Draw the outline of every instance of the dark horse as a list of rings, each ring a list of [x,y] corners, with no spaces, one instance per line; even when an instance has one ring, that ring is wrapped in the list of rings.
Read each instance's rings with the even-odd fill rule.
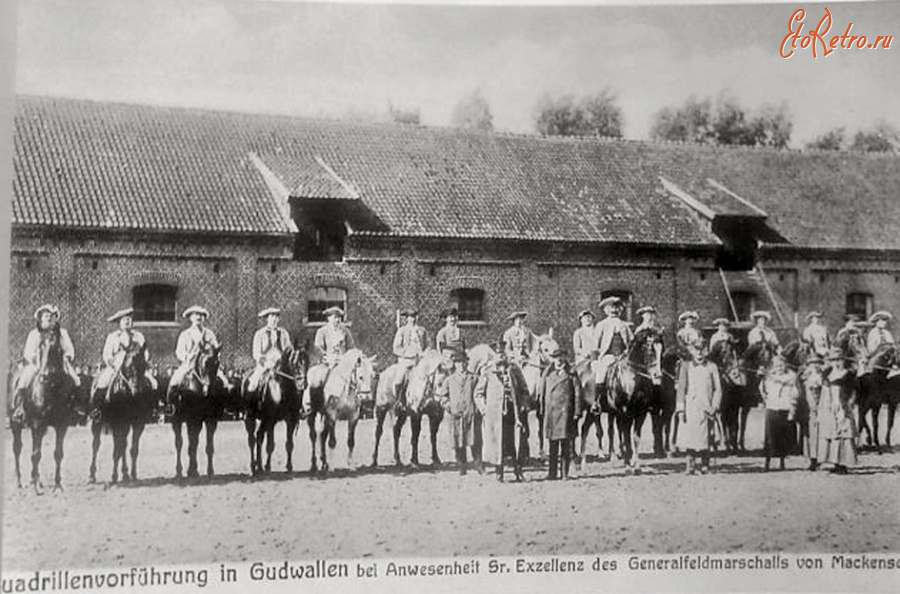
[[[444,409],[435,397],[435,388],[439,381],[438,377],[443,373],[442,368],[443,357],[437,350],[429,349],[422,356],[418,363],[410,370],[408,379],[401,388],[402,395],[399,399],[394,389],[396,374],[402,371],[398,364],[390,365],[380,376],[376,391],[375,412],[376,421],[375,438],[372,466],[377,466],[379,445],[383,432],[383,425],[388,412],[393,412],[394,417],[393,436],[393,448],[394,462],[397,466],[401,465],[399,449],[400,435],[407,416],[411,426],[411,463],[414,467],[419,465],[418,448],[423,416],[429,419],[432,466],[437,466],[441,464],[437,449],[437,436],[444,413]]]
[[[744,440],[747,420],[750,411],[754,404],[751,392],[748,386],[747,375],[743,367],[734,342],[726,339],[715,342],[710,352],[709,358],[718,368],[721,382],[722,396],[720,405],[724,443],[727,450],[734,452],[744,449]]]
[[[879,417],[882,405],[887,403],[887,430],[885,438],[885,448],[891,449],[891,434],[893,427],[895,414],[900,400],[900,369],[896,369],[900,362],[900,349],[892,342],[880,346],[872,355],[870,361],[870,372],[860,377],[859,418],[859,435],[865,430],[867,437],[867,446],[873,446],[881,454],[882,449],[879,439]],[[870,414],[872,419],[871,429],[866,420]]]
[[[285,445],[287,459],[286,472],[293,472],[292,456],[294,447],[294,435],[301,421],[302,394],[306,386],[306,375],[308,360],[305,351],[298,349],[288,352],[270,351],[270,360],[271,368],[264,372],[255,391],[251,393],[247,388],[249,376],[243,380],[241,390],[241,407],[245,415],[244,419],[250,455],[250,470],[253,475],[271,471],[271,458],[275,448],[274,427],[280,421],[284,421],[286,426]],[[266,462],[262,463],[262,445],[266,439]]]
[[[658,392],[658,399],[651,408],[651,417],[654,439],[654,454],[661,457],[671,453],[673,444],[677,442],[677,437],[679,418],[675,415],[676,403],[676,377],[680,357],[676,349],[671,348],[662,353],[660,364],[661,382]]]
[[[778,346],[768,341],[761,341],[750,345],[746,348],[741,358],[741,366],[747,374],[747,383],[744,401],[740,406],[739,425],[737,436],[737,449],[745,452],[745,444],[746,424],[750,409],[761,401],[759,386],[766,372],[770,368],[772,360],[778,352]]]
[[[591,427],[595,428],[598,444],[598,450],[602,453],[602,440],[604,435],[601,414],[607,413],[607,427],[608,445],[607,458],[611,459],[614,451],[615,431],[615,417],[614,412],[609,405],[608,399],[601,397],[596,381],[595,372],[592,366],[594,359],[589,359],[576,364],[575,369],[582,386],[582,400],[580,426],[580,454],[578,466],[578,471],[584,473],[586,440]]]
[[[200,432],[205,423],[206,432],[207,476],[213,476],[214,437],[218,422],[224,410],[227,390],[218,376],[219,362],[219,348],[208,347],[196,356],[192,366],[179,385],[171,387],[170,396],[173,407],[172,424],[175,437],[176,455],[176,476],[180,478],[183,472],[181,453],[183,443],[182,434],[182,425],[187,424],[189,463],[187,473],[187,477],[198,477],[197,452]]]
[[[65,370],[63,352],[60,343],[60,332],[57,328],[44,332],[40,347],[39,368],[30,386],[23,387],[18,397],[22,399],[24,415],[15,419],[10,409],[10,423],[13,439],[17,484],[21,487],[20,455],[23,448],[22,433],[26,427],[30,429],[32,437],[32,466],[31,481],[37,494],[42,494],[43,490],[39,467],[42,454],[43,439],[49,427],[53,427],[55,432],[55,470],[54,489],[61,489],[61,465],[64,454],[64,442],[68,427],[73,422],[74,408],[77,397],[74,382]],[[18,377],[14,376],[10,384],[15,387]]]
[[[639,456],[640,436],[643,424],[654,403],[659,402],[661,385],[660,344],[654,340],[650,334],[640,334],[631,344],[625,354],[610,365],[607,374],[606,398],[616,420],[623,460],[626,466],[633,468],[636,473],[640,473],[640,460]]]
[[[92,461],[90,467],[90,479],[92,483],[96,481],[97,459],[103,429],[107,428],[113,434],[113,466],[111,482],[118,482],[118,470],[121,463],[123,481],[137,480],[137,461],[140,439],[146,424],[156,406],[157,398],[145,374],[147,365],[145,345],[132,342],[126,348],[121,364],[106,389],[102,389],[94,397],[94,402],[98,403],[98,413],[92,421],[91,430],[93,435],[92,446]],[[126,455],[129,431],[131,434],[131,473],[129,474]],[[98,392],[96,387],[92,386],[92,393]]]

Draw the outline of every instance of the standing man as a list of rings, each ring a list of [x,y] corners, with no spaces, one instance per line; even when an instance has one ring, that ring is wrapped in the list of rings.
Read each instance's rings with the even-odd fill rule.
[[[190,326],[180,333],[176,346],[176,358],[182,363],[173,373],[169,383],[167,399],[174,389],[180,386],[185,377],[191,370],[198,356],[202,353],[208,353],[221,348],[216,336],[209,328],[205,327],[205,322],[209,316],[209,311],[199,305],[190,307],[183,312],[182,317],[190,319]],[[218,374],[221,381],[227,386],[229,382],[220,368]],[[205,392],[209,390],[208,378],[203,377],[201,381]]]
[[[91,400],[92,410],[98,404],[97,399],[101,391],[106,392],[104,396],[108,399],[109,395],[107,391],[116,375],[120,370],[128,351],[135,347],[144,349],[145,360],[149,363],[150,357],[143,334],[133,329],[133,307],[118,311],[107,319],[109,323],[118,323],[118,329],[108,334],[102,352],[102,360],[105,366],[96,378]],[[152,377],[151,370],[148,364],[145,375],[153,390],[157,390],[158,384],[156,379]]]
[[[348,328],[343,324],[344,312],[341,308],[334,306],[322,311],[327,319],[326,324],[317,330],[314,339],[314,345],[322,354],[322,362],[330,368],[334,367],[343,355],[349,350],[355,348],[355,342]]]
[[[472,458],[480,475],[483,470],[480,453],[476,450],[475,430],[476,406],[474,396],[476,381],[476,377],[468,371],[466,363],[467,359],[465,351],[454,350],[451,356],[452,370],[441,382],[435,393],[446,405],[451,417],[451,428],[456,458],[459,465],[460,475],[465,475],[467,471],[467,449],[471,449]]]
[[[76,388],[80,386],[80,379],[75,371],[73,362],[75,354],[74,347],[68,333],[60,324],[60,313],[57,307],[48,303],[38,308],[33,315],[37,325],[27,335],[22,357],[25,362],[19,373],[14,392],[13,414],[12,419],[18,421],[24,418],[24,390],[29,390],[38,373],[46,362],[42,360],[44,344],[55,336],[63,355],[63,369],[72,379]]]
[[[596,331],[594,313],[589,309],[585,309],[579,313],[578,317],[580,321],[581,325],[573,334],[573,347],[574,363],[577,365],[584,361],[592,360],[597,354],[599,347],[599,343]]]
[[[398,360],[399,372],[394,375],[394,392],[398,402],[402,401],[400,396],[405,396],[403,388],[407,383],[410,371],[417,363],[427,347],[427,338],[425,329],[417,324],[418,311],[411,308],[399,312],[405,317],[405,323],[397,329],[393,343],[393,351]]]
[[[803,330],[801,334],[801,340],[808,345],[811,351],[823,358],[827,355],[830,345],[827,327],[821,323],[822,313],[818,311],[812,311],[805,317],[809,323]]]
[[[623,303],[619,297],[608,297],[600,301],[599,306],[604,313],[606,317],[596,325],[599,358],[592,366],[595,372],[595,381],[601,395],[604,394],[606,383],[606,376],[610,365],[627,350],[633,338],[631,329],[620,317]]]
[[[522,363],[528,359],[535,348],[537,340],[535,335],[529,328],[525,326],[524,321],[528,314],[524,311],[515,311],[507,317],[507,321],[511,320],[513,324],[504,334],[502,338],[506,346],[506,355],[509,361],[521,367]]]
[[[465,352],[466,348],[465,341],[458,326],[458,310],[454,307],[444,309],[441,313],[441,317],[445,320],[445,326],[440,329],[436,336],[436,343],[437,349],[444,357],[446,363],[450,363],[451,355],[456,351]]]
[[[285,354],[289,355],[294,351],[290,336],[287,330],[279,326],[281,310],[273,307],[259,311],[258,318],[265,320],[265,325],[255,332],[252,343],[252,356],[256,366],[247,381],[247,393],[252,394],[256,392],[265,373],[273,371]]]
[[[538,389],[538,394],[545,410],[544,421],[544,434],[549,442],[549,465],[548,480],[555,480],[560,476],[565,480],[569,478],[569,471],[574,441],[577,431],[576,423],[579,416],[582,397],[580,380],[564,358],[564,352],[558,346],[549,353],[551,364],[542,374]],[[559,463],[560,452],[562,459],[561,469]]]

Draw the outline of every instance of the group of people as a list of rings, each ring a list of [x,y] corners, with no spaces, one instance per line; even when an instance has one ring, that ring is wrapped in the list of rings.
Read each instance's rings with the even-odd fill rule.
[[[872,327],[865,336],[859,317],[850,314],[832,342],[820,312],[811,312],[799,338],[808,355],[801,369],[793,369],[785,362],[778,336],[768,325],[772,316],[761,310],[750,315],[754,323],[746,338],[748,345],[768,346],[777,353],[769,369],[757,369],[759,394],[766,407],[765,451],[767,471],[772,457],[779,458],[782,469],[787,446],[785,435],[802,396],[810,407],[810,468],[815,469],[822,462],[831,463],[837,472],[843,472],[856,461],[855,441],[857,434],[852,405],[852,378],[874,370],[870,355],[894,340],[887,326],[892,316],[886,311],[875,312],[868,321]],[[599,322],[591,309],[579,312],[580,327],[573,333],[571,356],[553,340],[551,350],[539,354],[541,338],[526,326],[527,311],[514,311],[506,320],[512,323],[495,345],[504,364],[520,366],[542,354],[544,363],[537,393],[544,411],[544,429],[550,445],[550,479],[568,477],[583,387],[574,366],[589,365],[599,393],[603,395],[610,365],[622,356],[636,339],[649,339],[659,357],[665,347],[664,332],[657,322],[658,311],[650,305],[636,310],[641,322],[636,327],[622,318],[624,302],[615,296],[598,302],[604,317]],[[702,336],[697,312],[687,311],[679,315],[674,347],[681,361],[675,371],[676,413],[680,422],[679,446],[688,452],[686,471],[708,472],[710,443],[715,433],[722,397],[722,373],[709,354],[737,342],[727,318],[713,320],[716,330],[707,342]],[[436,333],[434,347],[444,356],[446,373],[437,390],[451,416],[454,446],[463,472],[466,466],[466,451],[476,445],[476,419],[486,411],[484,393],[490,376],[476,377],[467,367],[466,342],[460,327],[458,311],[451,306],[440,313],[444,324]],[[63,368],[77,388],[83,380],[74,367],[75,350],[67,331],[60,326],[60,310],[49,303],[34,311],[35,327],[27,336],[22,363],[14,389],[13,418],[23,416],[23,391],[32,384],[46,354],[44,342],[53,339],[63,354]],[[149,349],[144,336],[134,328],[134,309],[121,309],[106,320],[116,327],[108,335],[101,352],[103,367],[92,382],[92,403],[95,407],[119,371],[129,350],[140,349],[149,362]],[[280,326],[281,310],[272,307],[257,314],[264,323],[253,336],[252,355],[255,366],[247,380],[246,389],[252,393],[283,356],[295,349],[288,331]],[[218,351],[220,345],[214,332],[206,324],[210,312],[196,304],[182,312],[189,325],[178,336],[175,353],[179,363],[166,383],[169,392],[183,380],[200,352]],[[416,309],[405,309],[393,340],[393,351],[402,373],[396,373],[393,387],[399,402],[410,371],[430,347]],[[321,364],[332,367],[356,344],[340,307],[330,307],[323,312],[327,322],[317,330],[313,343],[321,356]],[[145,380],[155,390],[159,379],[148,369]],[[218,379],[228,386],[234,381],[220,370]],[[481,471],[481,455],[473,450],[472,456]]]

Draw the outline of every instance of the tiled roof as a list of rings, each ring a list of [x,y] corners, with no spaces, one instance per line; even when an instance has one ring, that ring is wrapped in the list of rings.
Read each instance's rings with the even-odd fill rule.
[[[767,224],[795,245],[840,248],[900,249],[900,157],[842,153],[812,153],[614,140],[546,138],[379,124],[364,124],[171,108],[148,107],[56,99],[20,98],[16,127],[15,222],[72,226],[285,233],[292,228],[253,162],[256,156],[295,198],[328,198],[359,201],[395,235],[507,238],[676,245],[712,245],[720,243],[697,214],[663,186],[661,176],[709,207],[713,213],[760,217],[759,208],[768,215]]]
[[[247,144],[254,140],[241,134],[244,130],[229,126],[229,117],[201,112],[60,99],[20,97],[15,123],[13,223],[75,228],[140,229],[155,231],[208,232],[231,234],[289,234],[291,223],[264,184],[259,172],[248,158]]]

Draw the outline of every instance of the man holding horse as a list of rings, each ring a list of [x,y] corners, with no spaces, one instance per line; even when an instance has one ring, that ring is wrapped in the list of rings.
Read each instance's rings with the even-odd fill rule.
[[[277,308],[272,307],[259,311],[258,319],[265,319],[265,325],[255,332],[252,343],[252,356],[256,366],[247,381],[246,389],[249,394],[255,393],[264,377],[272,373],[284,356],[293,352],[293,345],[289,334],[287,330],[279,326],[281,310]]]
[[[502,338],[506,346],[506,355],[509,361],[521,367],[522,363],[528,359],[533,351],[537,342],[537,338],[533,332],[523,323],[528,314],[524,311],[515,311],[507,317],[507,321],[512,321],[513,325],[505,332]]]
[[[550,444],[548,480],[555,480],[560,476],[565,480],[569,478],[569,470],[577,429],[577,419],[581,416],[582,390],[581,382],[564,357],[565,353],[555,342],[549,353],[551,364],[542,374],[538,389],[538,396],[543,403],[545,412],[544,421],[544,432]],[[560,454],[563,462],[560,469]]]
[[[399,371],[394,375],[394,392],[398,403],[404,399],[403,388],[408,383],[410,371],[416,365],[427,348],[427,338],[425,329],[417,324],[418,310],[408,308],[399,313],[405,318],[404,324],[398,328],[393,341],[393,351],[398,360]]]
[[[143,334],[133,329],[133,307],[118,311],[107,319],[107,323],[118,323],[118,328],[108,335],[102,351],[102,360],[105,366],[95,380],[91,398],[92,409],[98,405],[101,393],[108,401],[109,395],[108,391],[116,376],[121,372],[122,366],[129,352],[143,350],[143,355],[145,362],[149,362],[149,354]],[[158,382],[151,376],[149,366],[144,374],[152,390],[157,390]]]
[[[437,332],[436,339],[437,350],[445,357],[445,362],[449,365],[451,362],[452,354],[457,351],[466,351],[466,346],[465,341],[458,326],[459,317],[457,308],[452,307],[444,309],[441,313],[441,318],[445,320],[445,325]]]
[[[167,400],[174,388],[179,387],[186,376],[190,372],[201,353],[210,353],[214,351],[218,351],[221,347],[213,331],[205,326],[205,322],[209,316],[209,311],[201,306],[194,305],[184,311],[181,317],[189,319],[190,326],[180,333],[176,346],[176,357],[181,363],[171,376],[168,389]],[[200,381],[205,392],[209,389],[209,378],[201,377]],[[218,375],[224,386],[228,385],[228,381],[221,369],[218,370]]]
[[[477,377],[467,370],[467,359],[465,351],[456,350],[451,354],[452,370],[441,382],[436,391],[436,396],[444,402],[451,417],[451,428],[456,459],[459,465],[460,475],[465,475],[467,471],[467,449],[471,449],[472,456],[479,474],[483,473],[480,453],[476,451],[475,432],[476,406],[474,398]]]
[[[30,389],[36,378],[46,363],[46,345],[56,342],[62,352],[64,372],[72,379],[75,387],[80,387],[80,379],[75,371],[73,362],[75,354],[74,347],[67,331],[59,325],[60,313],[58,307],[48,304],[44,304],[35,311],[34,316],[36,327],[30,331],[26,339],[23,354],[24,365],[19,373],[15,386],[12,418],[17,421],[24,418],[24,391]]]
[[[314,340],[314,345],[322,354],[322,362],[331,368],[335,367],[343,354],[355,347],[355,341],[349,330],[343,322],[345,315],[343,310],[335,305],[323,311],[327,319],[326,324],[317,330]]]
[[[830,341],[827,327],[821,323],[822,313],[818,311],[812,311],[805,317],[809,323],[803,330],[801,334],[801,341],[806,344],[811,351],[822,357],[826,356],[830,347]]]
[[[596,384],[602,395],[606,386],[606,377],[610,365],[627,350],[633,339],[633,335],[629,325],[620,318],[623,305],[621,298],[611,296],[600,301],[599,306],[604,313],[606,317],[596,325],[599,358],[592,366],[595,372]]]

